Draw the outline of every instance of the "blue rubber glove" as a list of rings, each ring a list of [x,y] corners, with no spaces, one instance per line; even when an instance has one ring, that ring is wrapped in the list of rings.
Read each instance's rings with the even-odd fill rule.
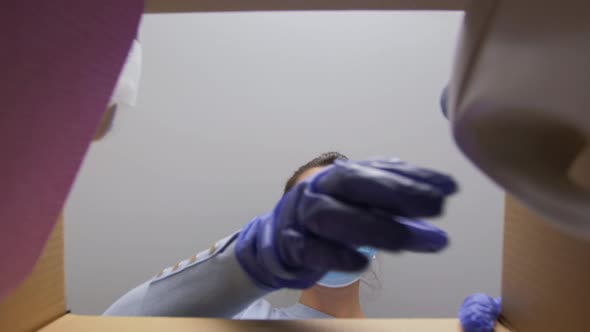
[[[441,214],[445,198],[456,191],[457,187],[452,178],[437,172],[416,167],[395,159],[376,159],[360,162],[339,160],[320,172],[304,180],[283,196],[272,212],[256,217],[241,231],[236,244],[236,255],[242,267],[261,288],[276,289],[285,287],[302,289],[312,287],[328,270],[355,271],[364,269],[369,264],[367,257],[356,250],[357,246],[368,246],[392,251],[407,250],[419,252],[435,252],[444,248],[448,242],[446,233],[424,222],[410,220],[419,217],[433,217]]]
[[[459,319],[465,332],[493,332],[501,310],[501,298],[497,298],[495,299],[485,294],[477,293],[466,298],[459,312]]]

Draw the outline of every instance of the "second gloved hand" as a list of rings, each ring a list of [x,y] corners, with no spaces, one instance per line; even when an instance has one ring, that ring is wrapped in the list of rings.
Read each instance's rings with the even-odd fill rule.
[[[395,159],[376,159],[360,162],[339,160],[320,172],[304,180],[283,196],[272,212],[257,217],[243,228],[236,243],[236,256],[241,266],[259,287],[268,289],[289,288],[310,288],[329,270],[358,271],[368,266],[368,259],[355,249],[360,246],[369,246],[391,251],[407,250],[421,252],[436,252],[448,244],[446,233],[424,222],[412,220],[421,217],[433,217],[441,214],[445,198],[456,191],[456,184],[450,177],[434,171],[416,167]]]
[[[493,332],[501,310],[501,298],[494,298],[482,293],[476,293],[466,298],[459,312],[459,319],[465,332]]]

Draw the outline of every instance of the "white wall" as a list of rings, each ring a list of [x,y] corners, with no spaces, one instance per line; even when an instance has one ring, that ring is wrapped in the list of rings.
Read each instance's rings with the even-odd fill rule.
[[[461,13],[366,12],[362,13],[297,13],[146,15],[140,28],[144,54],[144,68],[138,107],[118,112],[111,135],[91,148],[66,207],[66,243],[68,302],[73,312],[98,314],[128,289],[154,275],[159,270],[193,254],[248,222],[250,218],[271,208],[280,196],[285,179],[300,165],[323,151],[337,150],[355,159],[378,155],[392,155],[454,174],[460,181],[462,192],[452,200],[445,217],[435,222],[452,235],[452,246],[440,255],[381,255],[381,290],[365,297],[365,309],[372,317],[431,317],[454,316],[464,296],[476,291],[499,294],[502,214],[502,193],[469,164],[452,143],[448,124],[438,109],[438,95],[448,79]],[[293,291],[272,296],[279,305],[294,301]]]

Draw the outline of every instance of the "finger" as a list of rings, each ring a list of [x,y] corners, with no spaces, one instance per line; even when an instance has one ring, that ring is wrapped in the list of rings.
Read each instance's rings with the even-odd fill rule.
[[[398,222],[389,214],[379,211],[360,208],[346,204],[326,195],[307,192],[305,197],[301,201],[295,217],[302,228],[323,239],[348,245],[361,246],[365,245],[388,250],[399,250],[404,247],[411,235],[408,227]]]
[[[367,209],[371,208],[385,210],[393,214],[412,218],[437,216],[441,213],[445,196],[443,192],[428,183],[414,180],[408,177],[376,168],[362,165],[358,163],[338,161],[333,167],[313,178],[309,184],[310,191],[320,192],[332,196],[341,201]]]
[[[429,184],[443,193],[443,194],[448,195],[455,193],[457,191],[458,187],[455,181],[450,176],[437,171],[419,167],[412,165],[394,158],[382,158],[380,159],[376,159],[360,162],[360,164],[376,168],[404,176],[419,182],[424,182]]]
[[[392,251],[403,250],[417,252],[436,252],[445,248],[448,244],[448,236],[444,231],[426,222],[393,216],[382,211],[376,210],[366,210],[345,204],[325,195],[314,194],[314,199],[302,201],[302,207],[297,216],[298,220],[302,220],[305,228],[315,235],[332,241],[360,246],[366,245]]]
[[[459,312],[459,319],[465,332],[493,332],[497,319],[499,315],[499,311],[493,298],[485,294],[477,293],[479,294],[474,294],[466,298]]]
[[[437,252],[448,246],[449,240],[446,232],[426,222],[418,220],[413,220],[397,217],[397,222],[407,227],[410,233],[408,240],[405,244],[403,249],[408,251],[419,252]]]
[[[321,239],[311,234],[307,234],[304,236],[299,232],[292,230],[286,230],[281,236],[281,258],[291,266],[302,267],[306,269],[325,271],[331,270],[348,271],[357,271],[365,269],[368,265],[369,261],[365,255],[359,252],[353,247],[339,243]]]

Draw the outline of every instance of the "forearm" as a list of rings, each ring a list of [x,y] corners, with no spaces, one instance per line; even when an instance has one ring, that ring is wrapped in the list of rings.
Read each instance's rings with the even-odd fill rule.
[[[219,317],[230,318],[244,309],[251,303],[270,292],[257,287],[245,273],[236,259],[234,245],[235,235],[218,242],[215,247],[192,257],[164,270],[151,280],[135,288],[122,297],[106,311],[104,315],[129,316],[174,316],[197,317]]]

